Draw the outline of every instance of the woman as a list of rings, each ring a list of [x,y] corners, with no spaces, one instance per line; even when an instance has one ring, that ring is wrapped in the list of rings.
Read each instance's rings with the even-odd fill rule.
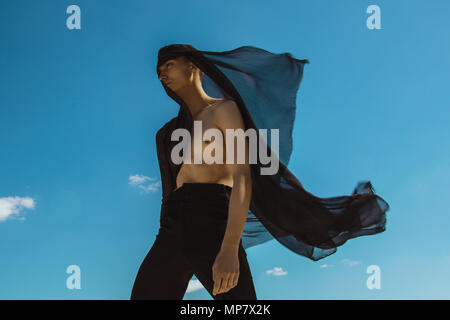
[[[360,181],[350,195],[322,198],[310,194],[287,168],[292,150],[292,133],[296,109],[296,95],[302,79],[304,66],[308,61],[294,58],[290,53],[276,54],[249,45],[225,52],[200,51],[190,45],[174,44],[160,49],[158,53],[157,73],[168,95],[180,105],[179,115],[166,123],[157,133],[156,138],[163,193],[159,235],[140,267],[133,289],[132,299],[181,299],[191,276],[194,272],[214,299],[256,299],[250,270],[247,262],[245,249],[275,239],[295,253],[316,261],[332,254],[349,239],[385,231],[386,213],[389,209],[388,203],[375,193],[370,181]],[[173,159],[178,142],[172,138],[177,129],[184,129],[195,136],[195,120],[199,120],[206,129],[217,129],[222,132],[229,128],[279,130],[279,152],[271,152],[276,138],[257,135],[258,156],[261,149],[276,160],[278,170],[270,175],[261,173],[267,163],[258,158],[256,163],[250,163],[246,157],[244,165],[179,163]],[[193,154],[187,154],[186,160],[195,157],[196,147]],[[245,155],[249,145],[245,142]],[[221,148],[228,149],[224,143]]]

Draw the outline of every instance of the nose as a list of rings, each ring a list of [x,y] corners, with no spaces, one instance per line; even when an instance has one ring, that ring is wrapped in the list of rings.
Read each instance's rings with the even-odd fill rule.
[[[160,81],[164,83],[166,86],[169,81],[167,77],[160,77]]]

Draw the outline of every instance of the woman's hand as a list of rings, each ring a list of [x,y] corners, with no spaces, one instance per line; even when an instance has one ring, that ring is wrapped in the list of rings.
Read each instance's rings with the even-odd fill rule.
[[[237,285],[239,276],[239,268],[238,247],[228,247],[224,248],[222,247],[219,252],[217,256],[213,265],[212,272],[214,284],[213,295],[224,293],[230,290]]]

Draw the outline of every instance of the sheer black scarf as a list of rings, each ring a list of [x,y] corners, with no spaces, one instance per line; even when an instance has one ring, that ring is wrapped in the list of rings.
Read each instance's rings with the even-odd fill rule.
[[[300,182],[287,168],[292,151],[293,140],[292,135],[296,109],[296,98],[303,76],[304,65],[310,61],[297,59],[289,53],[276,54],[253,46],[245,46],[229,51],[219,52],[201,51],[188,44],[174,44],[160,49],[158,55],[157,72],[159,76],[158,67],[166,61],[184,55],[204,72],[202,83],[203,87],[208,94],[217,98],[234,100],[240,109],[246,129],[267,129],[268,133],[267,140],[263,139],[271,153],[270,129],[279,129],[279,171],[273,175],[262,175],[260,169],[265,166],[259,162],[251,164],[252,180],[252,198],[242,238],[243,248],[248,248],[274,239],[296,253],[316,261],[336,252],[336,248],[352,238],[379,233],[385,231],[386,213],[389,209],[388,203],[376,194],[370,181],[360,181],[354,189],[352,194],[327,198],[320,198],[306,191]],[[156,134],[157,151],[161,175],[163,197],[161,209],[161,218],[164,214],[166,201],[170,192],[176,188],[176,177],[181,167],[170,160],[171,149],[178,141],[171,141],[171,133],[178,128],[184,128],[192,132],[192,114],[183,100],[174,91],[162,84],[168,95],[180,105],[178,115],[166,123]]]

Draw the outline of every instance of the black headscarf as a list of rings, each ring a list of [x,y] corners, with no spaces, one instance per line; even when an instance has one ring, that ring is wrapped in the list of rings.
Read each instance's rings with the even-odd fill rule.
[[[296,177],[287,169],[292,151],[292,134],[296,110],[296,97],[303,75],[304,65],[310,61],[296,59],[289,53],[275,54],[253,46],[243,46],[233,50],[221,52],[201,51],[188,44],[174,44],[160,48],[158,54],[157,73],[159,77],[159,67],[168,60],[181,56],[185,56],[204,72],[202,83],[204,89],[209,95],[219,98],[234,100],[241,112],[246,129],[267,129],[268,136],[266,141],[270,156],[271,148],[270,129],[279,129],[279,171],[273,175],[262,175],[259,168],[267,166],[260,163],[251,164],[252,180],[252,196],[246,224],[242,236],[243,247],[248,248],[274,239],[291,250],[314,261],[319,260],[336,252],[336,248],[352,238],[385,232],[386,213],[389,209],[388,203],[375,193],[370,181],[359,181],[352,194],[328,198],[320,198],[306,191]],[[161,219],[166,209],[165,204],[171,191],[176,188],[176,178],[182,164],[175,164],[170,160],[171,149],[178,141],[171,141],[171,133],[178,128],[187,129],[192,134],[192,114],[184,101],[174,91],[162,84],[168,95],[180,105],[178,115],[165,124],[156,134],[157,152],[161,175],[163,194],[161,213]]]

